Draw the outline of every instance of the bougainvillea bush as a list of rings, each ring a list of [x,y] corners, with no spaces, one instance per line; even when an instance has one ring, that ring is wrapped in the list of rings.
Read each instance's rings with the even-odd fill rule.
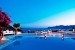
[[[7,27],[11,22],[10,18],[9,18],[8,14],[7,14],[4,12],[2,12],[2,8],[0,8],[0,28],[5,27]]]

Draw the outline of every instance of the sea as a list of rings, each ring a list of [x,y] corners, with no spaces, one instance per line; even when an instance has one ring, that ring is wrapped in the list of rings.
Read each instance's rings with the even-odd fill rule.
[[[41,31],[41,30],[45,31],[50,30],[58,30],[60,29],[56,29],[44,28],[23,28],[21,29],[25,32],[28,32],[28,30],[37,30]],[[63,30],[62,28],[61,30]]]

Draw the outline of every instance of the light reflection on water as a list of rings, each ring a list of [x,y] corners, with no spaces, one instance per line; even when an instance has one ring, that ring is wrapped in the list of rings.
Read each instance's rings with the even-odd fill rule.
[[[70,49],[74,50],[75,50],[75,48],[73,48],[75,45],[72,44],[75,44],[75,42],[71,39],[70,39],[67,37],[64,36],[66,35],[62,36],[62,34],[56,34],[54,33],[50,35],[48,34],[47,33],[45,37],[42,33],[42,35],[36,35],[35,37],[35,35],[31,37],[29,37],[23,36],[25,37],[21,36],[15,36],[16,41],[12,44],[8,46],[1,50],[6,50],[4,49],[9,50],[8,48],[11,48],[11,50],[17,50],[15,49],[22,50],[42,50],[40,49],[45,50],[70,50]],[[17,40],[17,39],[21,39],[22,40]],[[74,39],[74,38],[73,37],[73,39]],[[67,45],[68,45],[68,46],[67,47]],[[12,48],[12,46],[13,46],[13,47]],[[69,48],[69,49],[68,49],[68,48]]]
[[[75,45],[72,44],[75,44],[72,40],[72,39],[63,38],[55,37],[42,37],[38,36],[40,37],[27,37],[26,40],[24,36],[22,40],[22,37],[21,40],[17,40],[12,44],[8,46],[1,50],[11,50],[9,49],[13,50],[17,50],[15,49],[20,50],[39,50],[43,49],[44,50],[49,50],[47,49],[51,50],[49,49],[53,50],[57,50],[55,49],[60,50],[61,49],[62,50],[66,50],[64,49],[68,50],[72,49],[73,50],[75,49],[75,48],[73,48]],[[68,45],[70,46],[67,46]],[[60,46],[60,47],[59,48],[59,46]],[[69,49],[68,49],[68,48],[69,48]]]
[[[14,42],[14,46],[20,45],[20,40],[19,42],[18,40]]]

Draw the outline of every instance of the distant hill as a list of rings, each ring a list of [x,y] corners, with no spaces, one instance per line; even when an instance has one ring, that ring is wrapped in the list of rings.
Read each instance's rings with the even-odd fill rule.
[[[75,29],[75,25],[63,26],[65,25],[59,25],[59,26],[47,27],[50,29],[68,29],[72,30],[73,26]]]

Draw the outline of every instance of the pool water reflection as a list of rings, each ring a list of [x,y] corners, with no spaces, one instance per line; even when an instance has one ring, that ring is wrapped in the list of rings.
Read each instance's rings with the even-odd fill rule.
[[[15,42],[2,49],[3,50],[75,50],[75,42],[73,37],[73,39],[71,38],[66,38],[56,37],[50,36],[50,37],[36,36],[29,37],[23,36],[25,37],[18,37]]]
[[[14,44],[14,46],[20,45],[20,41],[16,40],[18,41],[16,41],[12,44]]]

